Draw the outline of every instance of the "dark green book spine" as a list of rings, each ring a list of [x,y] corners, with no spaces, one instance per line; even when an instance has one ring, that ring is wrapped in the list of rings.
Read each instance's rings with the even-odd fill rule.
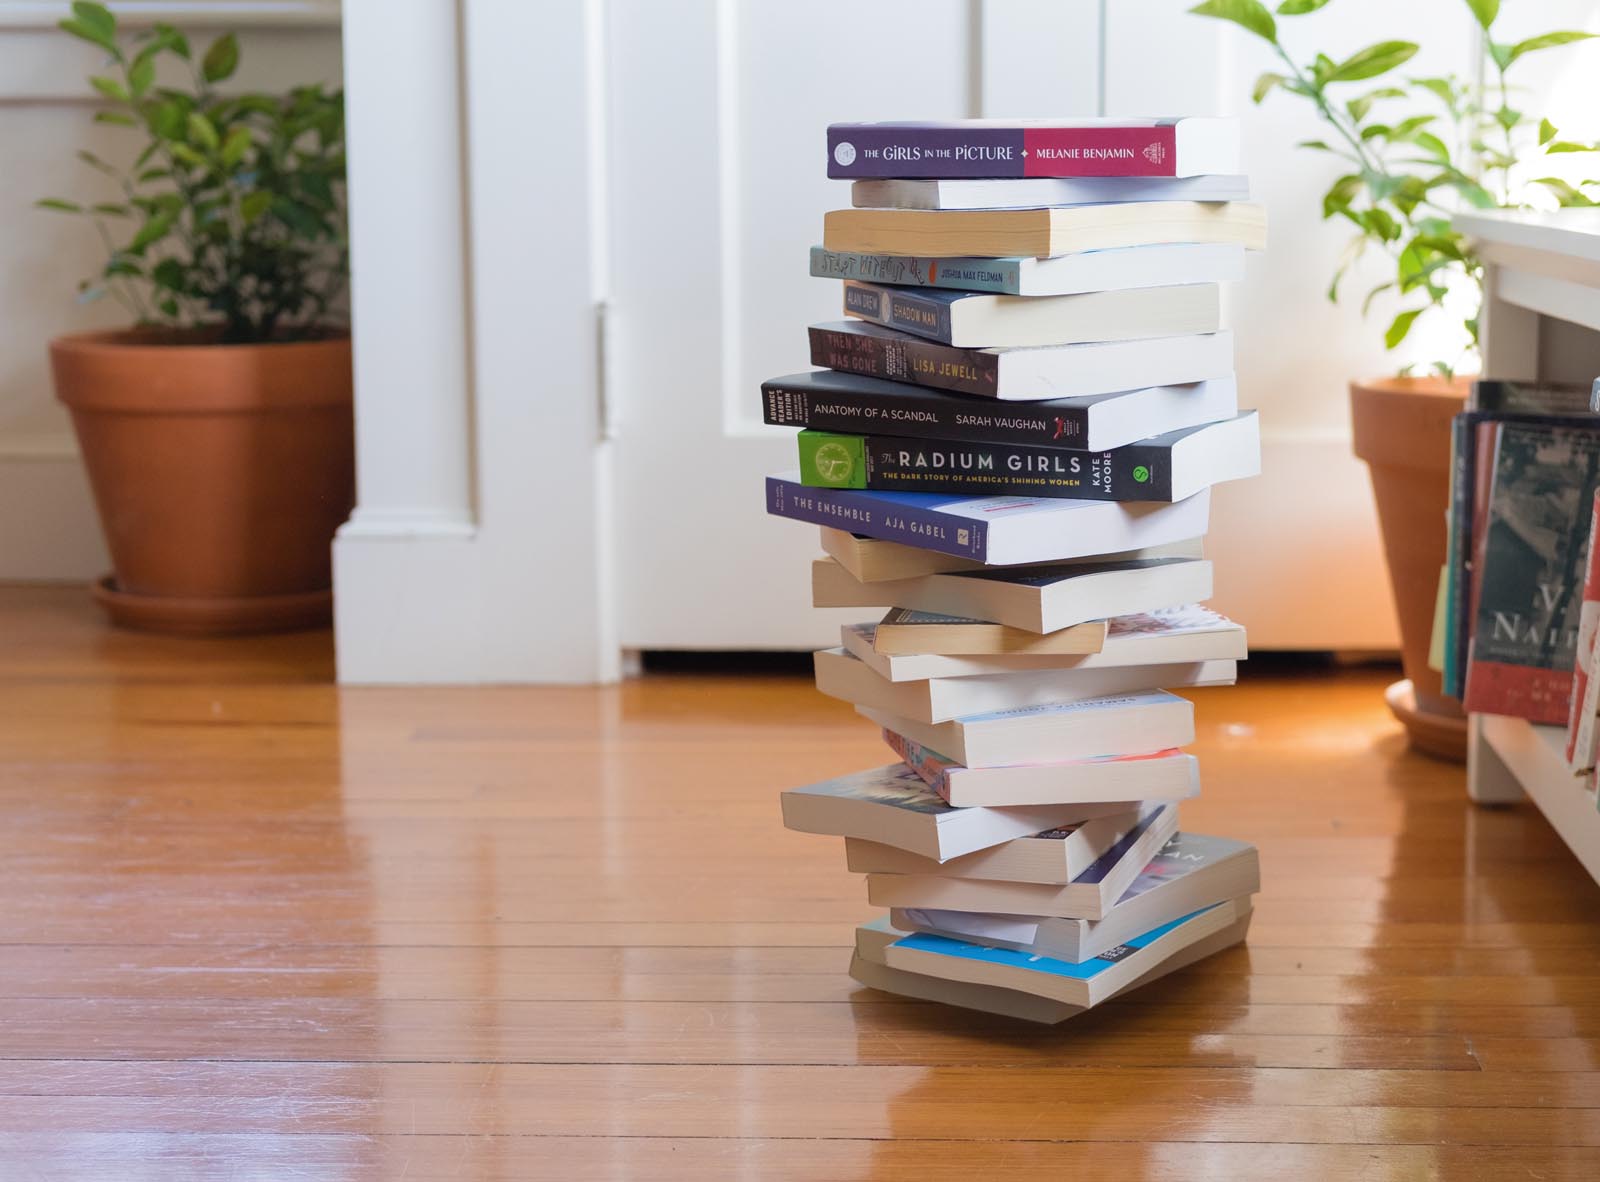
[[[799,433],[799,456],[802,483],[808,486],[971,496],[1025,496],[1116,501],[1172,501],[1172,447],[1143,443],[1098,453],[1072,452],[1051,448],[839,434],[809,430]]]

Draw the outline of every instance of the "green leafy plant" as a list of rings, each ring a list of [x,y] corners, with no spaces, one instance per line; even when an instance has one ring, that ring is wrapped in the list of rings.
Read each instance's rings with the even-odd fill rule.
[[[128,167],[118,167],[85,150],[78,157],[117,185],[116,199],[86,204],[52,197],[37,205],[92,219],[106,247],[107,259],[97,278],[80,284],[81,299],[109,294],[121,301],[140,324],[200,329],[199,338],[230,343],[280,341],[323,335],[346,282],[348,253],[344,198],[345,161],[343,92],[302,85],[283,95],[218,93],[214,87],[234,74],[240,58],[234,35],[221,35],[196,59],[184,34],[164,23],[134,37],[122,34],[113,15],[103,4],[78,2],[60,28],[108,54],[107,69],[88,81],[105,103],[94,121],[132,129],[147,141]],[[162,86],[157,72],[176,65],[187,85]]]
[[[1484,268],[1465,236],[1453,229],[1449,216],[1463,205],[1481,208],[1532,208],[1538,205],[1593,206],[1595,179],[1573,184],[1557,176],[1527,176],[1531,162],[1566,153],[1597,151],[1600,145],[1564,140],[1548,119],[1538,119],[1514,105],[1509,72],[1530,55],[1590,38],[1589,32],[1555,31],[1509,43],[1494,39],[1501,0],[1464,0],[1483,35],[1489,78],[1480,88],[1451,75],[1395,79],[1393,73],[1419,51],[1416,43],[1396,40],[1377,42],[1340,61],[1318,52],[1308,63],[1298,64],[1280,40],[1277,19],[1260,0],[1206,0],[1189,11],[1232,22],[1271,44],[1283,68],[1259,76],[1252,95],[1258,104],[1276,90],[1308,99],[1332,135],[1298,145],[1340,158],[1346,166],[1322,198],[1323,218],[1344,218],[1356,228],[1327,291],[1334,301],[1347,270],[1370,247],[1382,248],[1394,265],[1394,277],[1374,287],[1363,299],[1363,315],[1377,295],[1390,291],[1422,301],[1399,312],[1384,332],[1385,346],[1392,350],[1406,338],[1420,315],[1443,306],[1447,295],[1464,287],[1477,293],[1463,322],[1469,355],[1476,350]],[[1282,0],[1275,16],[1297,18],[1326,7],[1330,0]],[[1449,377],[1459,360],[1433,362],[1435,371]]]

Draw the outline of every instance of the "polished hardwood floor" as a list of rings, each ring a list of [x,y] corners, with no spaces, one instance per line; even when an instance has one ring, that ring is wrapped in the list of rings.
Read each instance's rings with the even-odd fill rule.
[[[791,673],[654,673],[613,689],[335,689],[326,635],[208,643],[108,631],[77,591],[3,588],[0,600],[0,1179],[10,1180],[860,1179],[1593,1179],[1600,1176],[1600,893],[1533,810],[1469,807],[1460,770],[1405,753],[1378,691],[1388,672],[1254,666],[1240,688],[1197,692],[1204,796],[1185,808],[1185,826],[1258,842],[1265,881],[1249,943],[1057,1028],[1041,1029],[864,991],[845,976],[852,924],[870,912],[836,841],[781,829],[779,788],[888,760],[871,727]]]

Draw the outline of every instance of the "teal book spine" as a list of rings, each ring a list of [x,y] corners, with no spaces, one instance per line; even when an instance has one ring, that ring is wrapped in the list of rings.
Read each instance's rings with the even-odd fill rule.
[[[884,255],[829,250],[815,245],[810,251],[810,274],[819,277],[915,287],[929,287],[1002,294],[1021,294],[1021,258],[938,258]]]

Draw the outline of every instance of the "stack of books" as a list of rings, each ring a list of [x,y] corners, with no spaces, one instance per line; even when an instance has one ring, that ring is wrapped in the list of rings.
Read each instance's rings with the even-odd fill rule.
[[[881,619],[844,627],[840,646],[815,654],[816,684],[876,725],[898,762],[783,793],[784,822],[792,829],[845,837],[847,866],[866,876],[868,900],[889,913],[858,928],[851,975],[873,988],[1041,1021],[1056,1021],[1243,939],[1260,873],[1250,844],[1180,831],[1179,803],[1199,792],[1192,704],[1169,690],[1231,684],[1247,648],[1243,628],[1199,604],[1211,595],[1212,571],[1202,552],[1211,485],[1259,471],[1257,417],[1238,408],[1230,334],[1219,325],[1219,285],[1243,274],[1245,250],[1264,247],[1265,221],[1238,169],[1238,127],[1232,120],[1191,118],[1129,122],[837,124],[828,129],[829,175],[853,180],[853,208],[829,212],[810,272],[842,281],[844,319],[810,326],[811,371],[763,383],[765,421],[800,427],[797,470],[767,479],[768,512],[823,526],[812,577],[815,606],[888,609]]]

